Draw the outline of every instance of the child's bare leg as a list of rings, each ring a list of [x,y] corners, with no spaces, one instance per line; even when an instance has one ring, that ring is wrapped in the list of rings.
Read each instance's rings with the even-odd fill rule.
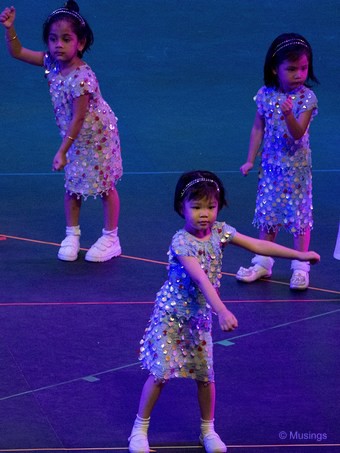
[[[148,437],[147,437],[151,413],[155,404],[157,401],[164,386],[164,383],[156,381],[154,377],[150,375],[144,385],[141,396],[139,406],[138,413],[135,420],[129,440],[129,452],[134,453],[149,452],[149,448]]]
[[[104,194],[102,198],[104,214],[104,226],[105,230],[111,231],[118,227],[118,223],[120,208],[120,201],[119,196],[117,190],[114,188],[107,193],[109,194]]]
[[[150,375],[144,384],[140,400],[138,411],[138,415],[142,418],[146,419],[150,417],[154,406],[158,399],[165,384],[161,382],[155,381],[154,376]]]
[[[72,194],[65,193],[64,202],[64,208],[65,212],[66,224],[68,227],[77,226],[79,225],[80,212],[81,204],[81,198],[78,199],[76,195]]]
[[[196,381],[198,388],[198,398],[201,416],[201,426],[200,443],[204,445],[206,453],[217,452],[227,452],[227,447],[215,431],[214,426],[215,402],[215,385],[213,382],[208,384],[201,381]]]
[[[213,420],[215,411],[215,383],[210,383],[208,384],[201,381],[196,381],[198,388],[198,399],[200,410],[202,420]]]
[[[261,228],[259,231],[259,239],[264,240],[270,241],[271,242],[275,242],[277,236],[277,232],[269,232],[265,229]]]
[[[311,235],[310,229],[309,229],[304,233],[306,234],[295,235],[294,238],[294,249],[299,251],[303,251],[304,252],[309,250],[310,241]]]
[[[290,288],[294,290],[304,290],[308,288],[309,284],[309,274],[310,266],[309,262],[303,262],[296,260],[292,260],[291,264],[291,268],[293,272],[290,282]],[[300,251],[308,251],[310,243],[310,228],[304,234],[294,235],[294,249]]]

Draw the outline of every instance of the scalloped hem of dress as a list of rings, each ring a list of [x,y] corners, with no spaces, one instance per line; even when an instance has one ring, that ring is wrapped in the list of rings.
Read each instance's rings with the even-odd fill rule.
[[[312,231],[313,229],[313,223],[312,225],[305,228],[296,229],[297,230],[292,232],[292,228],[296,228],[294,227],[290,228],[285,226],[286,225],[279,225],[273,226],[265,224],[263,224],[257,221],[253,221],[252,224],[255,228],[260,229],[264,229],[268,233],[277,233],[282,230],[283,230],[295,236],[305,235],[308,231]]]

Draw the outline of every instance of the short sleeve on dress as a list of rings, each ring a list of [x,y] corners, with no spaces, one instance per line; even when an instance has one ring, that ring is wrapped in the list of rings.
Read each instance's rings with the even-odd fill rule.
[[[261,87],[253,98],[256,103],[258,112],[262,117],[264,114],[264,109],[263,109],[265,94],[265,88],[267,87]]]
[[[49,52],[46,52],[44,55],[44,59],[43,63],[45,70],[45,76],[47,77],[49,73],[58,71],[58,66],[55,60],[53,60]]]
[[[88,66],[84,66],[78,69],[80,70],[75,72],[74,79],[72,82],[72,93],[73,97],[78,97],[83,95],[95,93],[98,89],[98,83],[95,75],[92,71]]]
[[[189,236],[182,231],[178,231],[174,236],[172,240],[171,246],[171,250],[174,255],[181,256],[186,256],[195,257],[197,252],[195,244],[195,241],[190,239],[190,236]]]
[[[225,223],[223,223],[221,234],[221,242],[224,244],[226,244],[230,242],[233,238],[236,233],[236,229],[233,227]]]
[[[301,112],[311,110],[313,110],[312,114],[312,118],[318,114],[318,103],[317,98],[313,91],[307,88],[305,92],[304,90],[300,95],[300,92],[298,97],[299,97],[298,101],[299,109]]]

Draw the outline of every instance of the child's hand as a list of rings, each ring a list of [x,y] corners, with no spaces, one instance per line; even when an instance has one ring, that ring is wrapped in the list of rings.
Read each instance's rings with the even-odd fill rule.
[[[240,170],[243,175],[243,176],[247,176],[248,172],[253,169],[253,164],[251,162],[247,162],[241,166],[240,169]]]
[[[218,313],[219,324],[220,326],[223,331],[231,331],[238,327],[238,322],[236,318],[229,310],[225,309]]]
[[[6,28],[10,28],[13,24],[15,19],[16,11],[15,13],[15,9],[12,5],[11,7],[8,7],[3,10],[0,15],[0,21],[3,25]]]
[[[280,107],[281,107],[282,112],[284,116],[287,116],[292,113],[293,106],[293,102],[290,96],[288,96],[286,100],[282,103]]]
[[[311,265],[312,264],[317,264],[320,260],[320,255],[313,251],[309,251],[307,252],[301,252],[302,256],[303,254],[302,260],[305,261],[309,261]]]
[[[59,171],[63,169],[67,163],[66,155],[58,151],[55,156],[53,160],[52,169],[52,171]]]

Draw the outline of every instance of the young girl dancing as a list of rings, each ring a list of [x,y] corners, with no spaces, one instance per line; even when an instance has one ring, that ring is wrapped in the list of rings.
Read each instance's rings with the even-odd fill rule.
[[[189,378],[196,381],[198,389],[198,401],[201,418],[201,432],[199,438],[207,453],[225,453],[228,449],[214,429],[215,390],[213,362],[212,323],[212,313],[217,314],[220,327],[224,331],[232,331],[237,327],[238,323],[234,315],[225,307],[218,294],[220,284],[223,247],[229,243],[245,248],[253,252],[314,263],[318,262],[320,257],[317,253],[290,249],[270,242],[252,238],[237,232],[234,228],[223,222],[216,221],[218,213],[226,204],[224,187],[220,179],[213,173],[206,171],[193,171],[182,175],[177,183],[174,200],[175,211],[184,219],[184,227],[173,236],[169,251],[169,268],[168,279],[157,294],[153,312],[141,343],[139,358],[143,368],[148,370],[150,374],[143,387],[136,419],[129,440],[129,453],[149,453],[149,445],[147,435],[151,413],[166,382],[173,378]]]
[[[312,195],[311,152],[309,144],[309,128],[311,120],[317,113],[317,98],[307,85],[309,81],[319,82],[314,74],[312,48],[306,39],[299,34],[291,33],[278,36],[271,45],[267,53],[264,66],[264,85],[255,96],[257,111],[251,133],[247,161],[239,168],[244,176],[253,168],[258,151],[263,141],[255,213],[253,223],[259,230],[260,239],[275,241],[279,230],[283,228],[294,236],[294,249],[302,251],[308,250],[310,242],[310,232],[313,226],[312,209]],[[245,268],[241,267],[237,273],[236,279],[246,282],[252,282],[262,277],[271,277],[274,260],[257,254],[252,260],[253,267]],[[294,259],[290,265],[293,272],[290,282],[291,290],[305,290],[309,284],[309,263]]]
[[[83,53],[89,49],[93,42],[93,33],[88,23],[80,14],[76,2],[68,0],[64,7],[56,9],[47,18],[43,26],[43,39],[48,48],[47,52],[32,51],[22,46],[14,28],[16,12],[14,7],[7,7],[0,15],[0,21],[5,28],[5,37],[10,55],[18,60],[38,66],[44,66],[55,114],[56,122],[60,130],[62,141],[53,160],[52,169],[58,171],[65,168],[65,184],[66,192],[64,201],[66,220],[66,238],[62,241],[58,254],[59,260],[72,261],[77,259],[80,246],[80,232],[79,219],[82,198],[100,196],[103,202],[104,224],[102,235],[86,254],[85,260],[95,262],[106,261],[121,254],[121,248],[118,236],[119,198],[115,185],[122,175],[122,165],[117,120],[114,113],[102,97],[96,77],[91,69],[82,59]]]

